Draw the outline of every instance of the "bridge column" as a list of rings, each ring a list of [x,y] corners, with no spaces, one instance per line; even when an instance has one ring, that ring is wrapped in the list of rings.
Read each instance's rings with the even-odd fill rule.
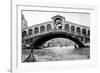
[[[63,20],[62,23],[62,31],[65,31],[65,18],[64,20],[62,19]]]

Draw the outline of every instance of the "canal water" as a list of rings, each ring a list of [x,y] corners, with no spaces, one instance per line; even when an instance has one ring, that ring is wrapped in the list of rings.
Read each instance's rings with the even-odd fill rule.
[[[85,60],[90,58],[90,48],[78,48],[79,50],[76,49],[72,46],[68,46],[70,47],[52,47],[40,49],[34,49],[33,52],[34,56],[38,62],[51,61],[61,61],[64,60],[62,61],[66,60],[64,61],[69,60]],[[28,57],[31,50],[32,49],[24,49],[22,52],[22,61],[23,61]]]

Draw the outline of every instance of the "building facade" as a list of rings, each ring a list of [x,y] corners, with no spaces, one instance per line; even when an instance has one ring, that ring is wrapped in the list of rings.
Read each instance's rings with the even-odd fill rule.
[[[27,21],[24,16],[23,13],[21,18],[22,22],[22,29],[24,29],[28,27],[27,25]]]

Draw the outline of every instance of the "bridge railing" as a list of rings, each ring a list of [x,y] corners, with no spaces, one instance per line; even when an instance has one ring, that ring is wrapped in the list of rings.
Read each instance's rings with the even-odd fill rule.
[[[53,28],[52,30],[41,32],[34,34],[33,34],[29,36],[29,35],[26,37],[23,38],[26,39],[33,37],[40,35],[42,35],[48,33],[53,32]]]
[[[88,36],[84,36],[81,34],[76,33],[78,32],[73,32],[67,31],[63,29],[52,29],[48,31],[47,30],[43,32],[40,32],[36,34],[29,35],[23,38],[26,39],[40,35],[46,34],[52,32],[64,32],[70,34],[74,36],[81,36],[85,38],[91,38]]]

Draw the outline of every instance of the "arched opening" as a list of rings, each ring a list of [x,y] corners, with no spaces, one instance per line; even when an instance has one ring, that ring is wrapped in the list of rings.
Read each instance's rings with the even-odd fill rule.
[[[56,32],[54,33],[48,33],[44,35],[42,35],[38,37],[37,38],[33,43],[32,42],[31,48],[38,48],[36,49],[40,48],[41,44],[42,46],[43,44],[44,43],[51,39],[56,38],[66,38],[71,40],[76,43],[79,47],[84,47],[84,44],[80,41],[78,41],[80,40],[76,38],[71,36],[72,35],[67,35],[67,34],[63,32],[64,33],[60,32]]]
[[[40,29],[40,31],[41,33],[45,31],[45,26],[41,26]]]
[[[69,31],[69,24],[65,24],[65,31]]]
[[[82,33],[85,37],[86,35],[86,29],[83,28],[82,31]]]
[[[62,23],[62,19],[61,18],[57,18],[54,20],[54,24],[58,23]]]
[[[54,38],[50,40],[49,40],[42,45],[42,48],[55,47],[61,47],[59,48],[64,47],[70,47],[68,46],[73,47],[74,47],[74,44],[76,44],[72,41],[66,38]]]
[[[90,30],[88,30],[88,36],[90,36]]]
[[[76,31],[78,36],[79,34],[80,36],[81,31],[80,27],[77,27]]]
[[[39,29],[40,28],[36,27],[34,29],[34,34],[35,34],[39,33]]]
[[[71,26],[71,33],[75,33],[75,26]]]
[[[25,31],[23,31],[22,34],[22,38],[26,37],[27,36],[27,32]]]
[[[33,30],[31,28],[30,30],[29,28],[28,33],[29,36],[33,34]]]
[[[52,28],[50,24],[48,24],[47,27],[47,31],[50,31]]]
[[[60,18],[56,18],[54,21],[55,27],[57,30],[61,30],[62,28],[62,19]]]
[[[56,24],[56,26],[57,30],[61,30],[62,29],[62,25],[63,24],[60,23]]]

